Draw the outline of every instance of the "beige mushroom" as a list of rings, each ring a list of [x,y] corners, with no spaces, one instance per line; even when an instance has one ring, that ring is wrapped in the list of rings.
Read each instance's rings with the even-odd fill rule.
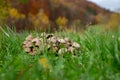
[[[31,52],[31,49],[27,47],[28,48],[24,48],[25,52],[29,52],[27,53]]]
[[[56,46],[54,46],[53,49],[54,52],[56,52],[60,49]]]
[[[72,45],[72,46],[76,48],[80,48],[80,46],[77,42],[73,42]]]
[[[68,47],[67,51],[68,49],[68,53],[69,52],[73,53],[75,50],[76,49],[72,47]]]
[[[33,37],[32,35],[28,35],[26,38],[26,41],[30,41],[34,38]]]
[[[63,39],[58,39],[58,43],[59,41],[60,43],[65,44],[67,42]]]
[[[31,42],[27,42],[27,44],[25,44],[27,48],[28,47],[29,49],[29,47],[33,47],[32,43]]]
[[[67,52],[67,48],[62,48],[60,49],[59,49],[58,53],[59,55],[63,54]]]
[[[57,41],[56,37],[52,37],[48,39],[47,40],[48,45],[49,44],[53,43],[53,44],[57,42]]]
[[[35,38],[30,42],[34,43],[35,46],[40,46],[40,38],[38,37],[36,38]]]

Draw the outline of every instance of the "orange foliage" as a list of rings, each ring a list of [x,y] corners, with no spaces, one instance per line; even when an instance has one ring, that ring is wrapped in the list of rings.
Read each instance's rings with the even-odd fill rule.
[[[47,29],[45,28],[49,28],[49,24],[50,24],[48,16],[46,15],[42,9],[38,12],[38,14],[37,15],[29,14],[29,19],[33,24],[36,29],[42,30],[43,28]]]
[[[21,19],[25,18],[25,15],[18,12],[18,10],[14,8],[10,8],[9,11],[9,15],[13,18],[18,19],[22,18]]]

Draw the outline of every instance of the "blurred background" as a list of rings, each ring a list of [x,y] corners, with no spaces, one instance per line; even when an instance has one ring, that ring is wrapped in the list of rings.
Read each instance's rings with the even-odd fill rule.
[[[57,30],[72,30],[79,31],[83,30],[87,28],[91,25],[104,25],[104,26],[106,30],[113,29],[113,30],[118,29],[118,28],[120,24],[120,1],[118,0],[77,0],[0,0],[0,26],[6,25],[11,28],[16,28],[14,29],[18,32],[25,30],[33,30],[44,31],[49,32],[47,31],[53,32]]]

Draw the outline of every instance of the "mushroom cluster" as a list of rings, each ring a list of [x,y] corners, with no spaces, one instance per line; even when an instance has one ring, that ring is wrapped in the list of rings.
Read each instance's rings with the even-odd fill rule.
[[[38,54],[38,51],[42,52],[43,51],[46,49],[48,50],[52,50],[53,51],[59,55],[63,53],[70,52],[70,53],[74,53],[75,50],[79,50],[80,49],[80,45],[76,42],[72,42],[69,38],[63,38],[65,39],[57,37],[53,34],[42,33],[39,37],[34,38],[32,35],[28,35],[22,45],[22,46],[25,51],[26,52],[30,54],[30,55],[34,55]]]

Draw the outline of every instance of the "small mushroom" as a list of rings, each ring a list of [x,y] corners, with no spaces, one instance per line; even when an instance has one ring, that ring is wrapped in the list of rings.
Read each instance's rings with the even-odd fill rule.
[[[33,38],[33,36],[32,35],[28,35],[25,40],[27,41],[31,41]]]
[[[80,46],[77,42],[73,42],[72,45],[72,46],[76,48],[80,48]]]
[[[24,48],[25,52],[29,53],[30,51],[31,53],[31,49],[27,47],[28,48]]]
[[[29,49],[29,47],[33,47],[32,43],[31,42],[27,42],[27,44],[25,44],[27,48],[28,47]]]
[[[54,48],[53,46],[53,51],[56,52],[60,49],[56,46]]]
[[[52,43],[56,43],[57,41],[56,37],[52,37],[48,39],[47,40],[48,45],[49,44]]]
[[[63,39],[58,39],[58,43],[59,41],[60,43],[65,44],[67,42]]]
[[[68,53],[69,52],[73,53],[75,50],[76,49],[72,47],[68,47],[67,51],[68,49]]]
[[[71,42],[69,38],[67,38],[63,39],[67,42]]]
[[[27,41],[25,41],[24,40],[23,45],[25,45],[29,42]]]
[[[58,54],[60,55],[67,52],[67,48],[61,48],[60,50],[59,48]]]
[[[40,38],[38,37],[36,38],[35,38],[30,42],[34,43],[35,46],[39,46],[40,44]]]

